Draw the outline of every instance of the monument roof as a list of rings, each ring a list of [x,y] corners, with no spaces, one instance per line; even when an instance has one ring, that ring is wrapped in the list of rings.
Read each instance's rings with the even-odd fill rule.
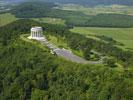
[[[31,30],[33,31],[42,30],[42,27],[36,26],[34,27],[32,27]]]

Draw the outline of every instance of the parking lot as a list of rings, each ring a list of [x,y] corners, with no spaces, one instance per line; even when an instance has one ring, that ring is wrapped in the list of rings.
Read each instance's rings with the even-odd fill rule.
[[[48,42],[47,39],[41,39],[43,40],[38,40],[40,43],[46,46],[54,53],[59,56],[64,57],[64,58],[73,62],[87,64],[98,64],[102,63],[102,59],[98,61],[88,61],[74,54],[69,50],[67,50],[63,48],[62,49],[57,47],[54,45]]]

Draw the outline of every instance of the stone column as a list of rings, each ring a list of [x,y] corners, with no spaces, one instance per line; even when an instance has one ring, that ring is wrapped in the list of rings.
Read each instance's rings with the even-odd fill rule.
[[[35,30],[34,32],[34,38],[35,36]]]
[[[33,30],[33,38],[35,33]]]
[[[37,31],[35,32],[35,36],[36,38]]]
[[[39,38],[40,36],[41,38],[41,34],[42,34],[40,30]]]
[[[37,34],[38,34],[38,30],[36,33],[36,37],[38,37]]]
[[[39,30],[38,37],[40,37],[40,32]]]
[[[36,37],[38,37],[38,32],[37,30]]]
[[[43,31],[41,31],[41,36],[43,36]]]
[[[40,37],[39,34],[40,34],[40,30],[38,33],[38,37]]]
[[[34,33],[32,30],[32,36],[33,38]]]
[[[35,36],[35,30],[34,32],[34,38]]]
[[[40,37],[40,31],[38,34],[38,37]]]
[[[32,30],[31,32],[31,38],[32,36]]]
[[[37,34],[38,34],[38,30],[36,33],[36,37],[38,37]]]

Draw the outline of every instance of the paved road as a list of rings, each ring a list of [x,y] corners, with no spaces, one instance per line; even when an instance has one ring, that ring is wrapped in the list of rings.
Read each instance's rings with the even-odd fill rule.
[[[45,45],[55,53],[59,56],[66,58],[67,60],[71,60],[73,62],[87,64],[101,64],[103,62],[101,57],[101,60],[97,61],[88,61],[76,55],[75,55],[70,51],[65,49],[61,49],[50,43],[45,39],[41,39],[43,40],[38,40],[41,44]]]

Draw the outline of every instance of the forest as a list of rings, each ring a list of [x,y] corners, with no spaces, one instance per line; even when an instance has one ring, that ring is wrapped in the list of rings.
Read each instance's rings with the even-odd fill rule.
[[[55,2],[64,3],[68,3],[81,4],[86,6],[90,6],[103,5],[113,5],[111,4],[125,5],[132,6],[133,5],[133,1],[129,0],[123,1],[125,0],[107,0],[109,1],[103,0],[62,0],[64,1],[60,0],[51,0],[49,1]],[[46,1],[48,0],[44,0]]]
[[[66,24],[70,26],[82,26],[101,27],[118,27],[122,28],[133,27],[133,16],[131,15],[117,14],[111,13],[113,14],[106,14],[91,15],[87,15],[83,13],[76,11],[77,12],[71,11],[56,9],[54,8],[58,5],[52,4],[54,3],[38,2],[29,2],[27,3],[23,3],[19,5],[15,6],[14,6],[10,12],[18,18],[41,18],[45,17],[60,18],[66,21]]]
[[[100,27],[115,27],[115,28],[119,27],[124,28],[129,27],[133,27],[133,16],[121,14],[99,14],[89,19],[86,26],[92,26],[97,27],[95,26]]]
[[[22,19],[14,22],[5,26],[0,27],[0,63],[0,99],[3,100],[132,100],[133,96],[132,97],[133,89],[133,75],[132,70],[128,70],[128,66],[133,66],[132,59],[133,52],[124,51],[116,47],[112,44],[107,44],[95,41],[96,40],[85,38],[87,37],[70,32],[68,26],[53,25],[41,23],[32,20],[26,19]],[[54,55],[50,54],[48,48],[44,47],[43,46],[43,50],[39,45],[35,45],[32,43],[27,42],[20,39],[20,35],[29,33],[32,26],[42,26],[45,31],[45,33],[54,35],[55,36],[64,37],[66,40],[69,46],[73,49],[79,50],[80,48],[84,52],[88,49],[95,49],[102,53],[106,55],[116,57],[114,58],[126,65],[126,69],[121,71],[116,70],[110,65],[92,65],[86,64],[88,65],[74,63],[61,58]]]

